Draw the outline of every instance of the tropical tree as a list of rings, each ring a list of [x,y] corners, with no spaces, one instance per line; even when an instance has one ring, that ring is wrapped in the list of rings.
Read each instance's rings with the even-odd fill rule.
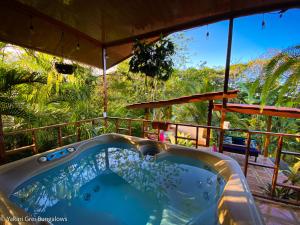
[[[36,83],[40,83],[45,84],[46,80],[44,76],[38,73],[33,72],[29,72],[20,68],[10,68],[6,65],[1,65],[0,68],[0,154],[1,158],[4,158],[4,151],[3,128],[3,124],[2,117],[3,115],[8,116],[20,117],[25,118],[33,118],[33,116],[27,109],[26,104],[18,102],[16,99],[18,93],[14,87],[21,85],[26,85]]]
[[[300,45],[299,45],[286,49],[274,56],[264,68],[264,75],[262,78],[263,87],[262,91],[261,98],[262,105],[265,105],[270,98],[272,98],[272,94],[270,94],[270,90],[274,90],[280,86],[280,89],[278,93],[278,99],[276,102],[277,105],[284,103],[289,106],[299,106],[300,102]]]

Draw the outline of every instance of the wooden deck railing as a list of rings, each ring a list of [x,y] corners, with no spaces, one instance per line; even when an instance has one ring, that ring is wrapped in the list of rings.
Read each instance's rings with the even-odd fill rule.
[[[198,141],[199,132],[199,128],[206,128],[208,135],[213,130],[217,132],[221,132],[221,127],[191,124],[170,122],[163,122],[141,119],[110,117],[102,118],[104,117],[98,117],[74,122],[64,123],[41,127],[37,128],[27,129],[4,133],[4,137],[17,135],[23,133],[31,134],[32,144],[13,149],[6,150],[6,155],[12,155],[26,150],[31,149],[33,154],[38,154],[38,148],[36,134],[42,130],[57,129],[57,143],[59,147],[64,145],[64,140],[73,137],[77,137],[77,141],[81,141],[81,126],[85,124],[90,124],[94,127],[97,122],[103,122],[103,127],[107,127],[108,122],[113,122],[115,129],[109,132],[123,133],[125,132],[129,135],[132,135],[133,128],[132,123],[139,123],[141,127],[141,136],[145,137],[149,134],[157,135],[157,140],[159,140],[160,132],[160,128],[158,127],[155,132],[149,130],[149,126],[154,123],[158,123],[171,125],[175,126],[175,143],[178,144],[178,139],[183,139],[193,141],[195,141],[195,148],[199,147]],[[290,155],[299,156],[300,154],[296,152],[282,151],[283,141],[284,138],[300,138],[300,135],[259,131],[240,129],[227,129],[222,132],[235,132],[246,133],[247,138],[245,158],[244,171],[246,177],[249,165],[273,169],[271,197],[273,200],[275,196],[275,190],[277,186],[291,188],[298,192],[300,192],[299,186],[291,185],[277,182],[280,165],[280,160],[282,155]],[[253,135],[266,135],[276,137],[278,138],[275,156],[274,166],[251,162],[249,162],[250,150],[250,140]],[[178,126],[186,126],[196,128],[196,137],[192,138],[180,136],[178,134]],[[67,126],[72,126],[76,127],[76,133],[74,134],[63,136],[63,128]],[[205,146],[209,146],[210,137],[207,137],[207,141]],[[125,128],[120,125],[123,122],[127,123]],[[262,195],[254,194],[260,197],[266,197]],[[297,201],[299,204],[299,197]]]

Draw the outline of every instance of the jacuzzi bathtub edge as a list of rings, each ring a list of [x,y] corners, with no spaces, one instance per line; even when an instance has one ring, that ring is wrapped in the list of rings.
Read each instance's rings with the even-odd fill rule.
[[[218,215],[220,224],[239,224],[244,225],[264,224],[260,214],[255,205],[255,203],[245,178],[237,162],[229,157],[219,153],[214,153],[206,151],[175,145],[124,135],[116,134],[112,133],[103,135],[87,140],[45,152],[20,160],[4,165],[0,167],[0,216],[9,217],[23,217],[28,214],[11,202],[8,198],[15,188],[30,178],[61,164],[72,159],[86,149],[93,146],[119,140],[124,141],[137,147],[140,152],[148,154],[150,148],[158,158],[168,152],[201,160],[205,162],[217,171],[227,181],[223,193],[218,204]],[[43,163],[39,162],[39,158],[48,154],[68,147],[76,147],[76,151],[62,158]],[[14,221],[10,224],[32,224],[16,221]]]

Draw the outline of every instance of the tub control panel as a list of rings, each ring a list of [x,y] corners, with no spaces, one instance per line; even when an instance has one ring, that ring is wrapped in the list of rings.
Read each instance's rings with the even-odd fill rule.
[[[64,157],[68,155],[76,150],[74,147],[70,147],[68,148],[60,149],[60,150],[53,152],[50,153],[46,155],[40,157],[39,160],[41,162],[51,161],[57,159]]]

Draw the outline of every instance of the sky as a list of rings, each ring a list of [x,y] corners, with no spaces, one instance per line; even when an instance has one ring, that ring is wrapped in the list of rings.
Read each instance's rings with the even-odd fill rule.
[[[300,9],[293,9],[286,11],[280,19],[279,12],[273,12],[238,18],[234,20],[232,47],[231,63],[241,63],[261,57],[267,57],[283,49],[300,43]],[[184,43],[189,56],[187,67],[198,67],[202,62],[206,62],[206,66],[212,67],[225,66],[228,31],[228,20],[216,23],[183,31],[185,38],[189,40]],[[264,18],[266,28],[262,29],[262,22]],[[209,32],[209,37],[206,39],[206,33]]]

